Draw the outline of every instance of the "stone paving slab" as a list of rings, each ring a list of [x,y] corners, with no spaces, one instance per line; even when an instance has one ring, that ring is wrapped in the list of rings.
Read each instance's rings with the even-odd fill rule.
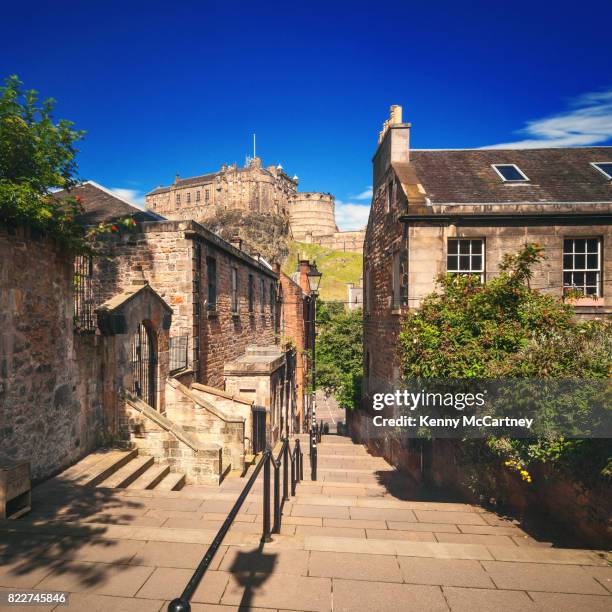
[[[555,593],[533,592],[529,592],[529,596],[533,599],[539,610],[559,612],[609,612],[612,608],[612,603],[609,597],[590,595],[583,595]]]
[[[546,563],[580,565],[592,565],[608,567],[608,563],[605,559],[593,552],[584,550],[562,549],[545,549],[533,547],[514,547],[488,546],[489,550],[495,559],[499,561],[513,561],[531,563]]]
[[[436,532],[434,531],[437,541],[442,542],[463,543],[492,545],[507,546],[516,546],[516,544],[510,537],[503,535],[491,535],[455,533]]]
[[[436,542],[436,538],[433,532],[423,531],[398,531],[390,530],[366,529],[366,537],[370,539],[406,540],[411,541]]]
[[[277,573],[272,575],[249,573],[245,575],[238,575],[228,574],[229,581],[221,600],[222,604],[237,606],[248,602],[248,608],[254,607],[275,608],[309,611],[331,611],[331,580],[326,578],[297,576]]]
[[[155,568],[151,567],[96,563],[74,563],[70,562],[55,568],[40,582],[36,585],[40,590],[82,592],[93,592],[104,595],[113,595],[132,598],[153,572]]]
[[[347,611],[424,612],[448,611],[448,607],[439,587],[432,586],[399,584],[375,582],[364,582],[352,580],[333,579],[333,612]]]
[[[294,505],[291,510],[291,516],[315,517],[326,518],[340,518],[349,519],[349,510],[347,507],[325,506],[301,505]]]
[[[439,533],[459,533],[460,526],[452,524],[426,523],[395,521],[386,520],[386,522],[389,530],[422,531],[433,532],[434,530]]]
[[[158,599],[171,600],[180,595],[192,575],[192,570],[171,568],[157,568],[140,588],[137,597],[147,599]],[[228,572],[214,571],[207,571],[192,597],[192,602],[209,603],[218,603],[224,592],[230,576]]]
[[[448,586],[456,586],[486,588],[495,588],[495,585],[478,561],[472,560],[418,558],[399,557],[398,561],[404,581],[408,583]]]
[[[512,589],[530,591],[541,591],[567,593],[604,595],[608,593],[605,588],[580,567],[574,566],[517,563],[492,561],[485,561],[481,564],[499,589]]]
[[[313,576],[336,578],[368,580],[374,582],[402,582],[403,578],[397,560],[394,556],[355,555],[348,553],[341,553],[313,551],[310,556],[310,560],[308,564],[308,575]]]
[[[443,587],[443,592],[452,612],[542,612],[540,608],[533,602],[525,592],[515,591],[456,587]]]
[[[71,593],[69,597],[69,606],[59,606],[54,609],[58,612],[62,612],[66,611],[75,612],[163,612],[168,608],[165,602],[161,600],[141,599],[83,593]]]
[[[308,551],[296,549],[272,549],[266,546],[262,551],[261,547],[229,547],[218,569],[228,572],[237,573],[253,572],[267,574],[275,572],[292,575],[304,576],[308,575],[309,559],[310,555]]]

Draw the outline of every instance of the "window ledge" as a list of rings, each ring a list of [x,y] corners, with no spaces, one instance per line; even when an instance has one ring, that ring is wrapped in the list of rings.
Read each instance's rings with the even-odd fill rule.
[[[592,307],[604,307],[604,300],[601,298],[596,299],[594,298],[571,298],[564,301],[576,307],[585,307],[583,306]]]
[[[216,309],[214,310],[209,310],[207,313],[207,317],[210,318],[217,318],[219,315],[218,311]]]
[[[392,308],[391,313],[391,315],[395,315],[395,316],[403,314],[403,309],[401,308]]]

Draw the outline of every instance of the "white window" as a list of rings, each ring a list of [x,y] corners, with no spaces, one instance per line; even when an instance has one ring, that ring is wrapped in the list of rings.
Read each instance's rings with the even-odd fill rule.
[[[608,179],[612,179],[612,162],[592,162],[591,165],[604,175]]]
[[[447,247],[447,272],[455,274],[474,274],[479,276],[481,282],[484,282],[485,264],[485,252],[484,239],[449,239]]]
[[[584,296],[595,297],[601,297],[601,238],[576,238],[564,240],[563,261],[563,278],[564,292],[577,291],[581,292]]]
[[[493,164],[492,166],[496,173],[501,177],[504,182],[526,182],[530,179],[514,164]]]

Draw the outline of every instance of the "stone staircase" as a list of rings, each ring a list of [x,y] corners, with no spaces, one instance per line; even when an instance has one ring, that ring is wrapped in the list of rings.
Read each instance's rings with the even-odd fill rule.
[[[92,453],[56,477],[64,483],[71,483],[82,486],[108,488],[124,488],[132,490],[179,490],[185,485],[185,474],[177,472],[171,472],[169,464],[163,461],[156,462],[155,457],[139,454],[138,449],[126,451],[108,449]]]
[[[227,611],[238,609],[310,610],[479,610],[612,610],[612,569],[602,551],[556,548],[553,543],[540,541],[512,520],[471,504],[403,499],[404,489],[397,473],[384,461],[343,437],[325,435],[318,449],[318,480],[311,483],[308,457],[304,465],[304,481],[298,485],[297,495],[285,504],[281,531],[270,544],[260,545],[263,500],[261,477],[253,488],[193,597],[193,609]],[[169,601],[181,593],[245,484],[244,478],[228,478],[220,485],[185,485],[180,491],[160,489],[168,473],[152,488],[141,486],[151,467],[142,456],[116,455],[88,461],[80,472],[74,468],[34,489],[33,511],[22,519],[0,523],[0,587],[70,591],[73,610],[165,610]],[[136,476],[121,488],[104,487],[104,483],[125,482],[123,469],[135,462]],[[308,451],[307,437],[300,436],[303,450]],[[110,472],[108,463],[119,466]]]

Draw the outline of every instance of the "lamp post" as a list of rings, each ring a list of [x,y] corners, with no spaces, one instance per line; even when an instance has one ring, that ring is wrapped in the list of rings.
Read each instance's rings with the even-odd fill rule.
[[[316,379],[315,366],[316,362],[315,351],[315,345],[316,331],[315,327],[316,315],[316,300],[318,296],[318,292],[322,274],[316,267],[314,260],[307,275],[310,292],[309,307],[310,311],[311,337],[311,374],[312,388],[311,411],[311,428],[313,428],[316,420],[315,407],[315,399]]]

